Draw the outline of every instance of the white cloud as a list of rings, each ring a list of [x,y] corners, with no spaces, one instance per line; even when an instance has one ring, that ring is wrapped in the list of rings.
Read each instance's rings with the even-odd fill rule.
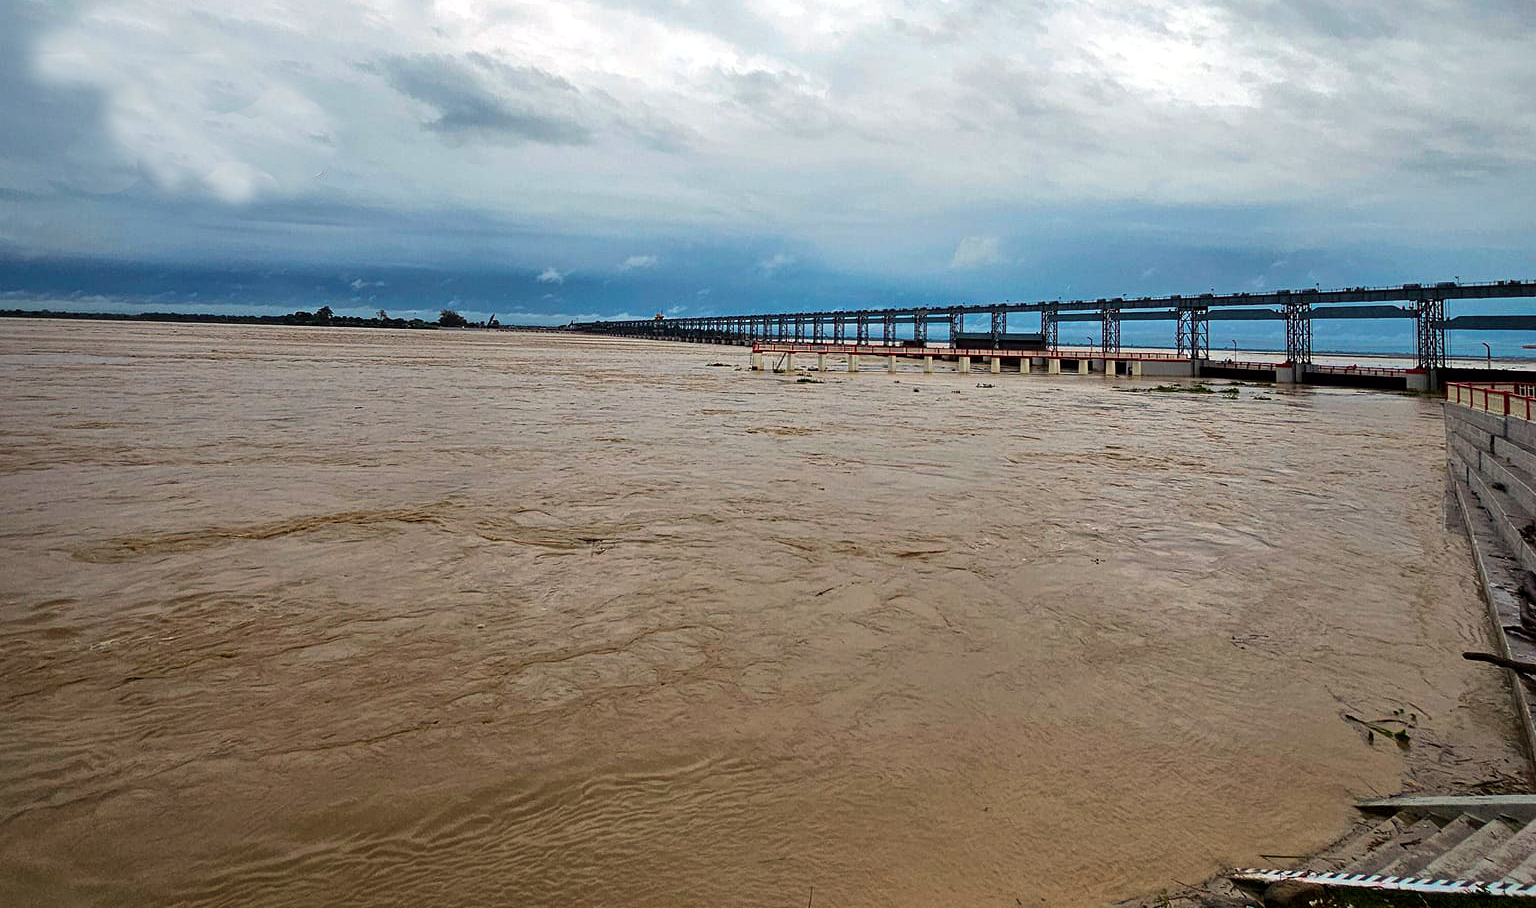
[[[953,269],[970,269],[998,263],[1002,260],[1000,255],[998,238],[989,236],[967,236],[961,240],[954,252],[949,267]]]
[[[277,181],[272,175],[256,167],[238,162],[226,162],[216,165],[199,180],[214,196],[228,203],[237,204],[249,202],[261,192],[277,188]]]
[[[1531,236],[1524,200],[1536,195],[1536,123],[1527,109],[1536,81],[1529,59],[1536,23],[1515,0],[1449,4],[1441,0],[1405,0],[1379,10],[1369,4],[1170,0],[912,3],[908,0],[719,0],[709,3],[470,0],[417,3],[359,0],[293,5],[225,1],[99,0],[53,17],[63,24],[28,48],[45,83],[92,90],[106,146],[0,161],[0,187],[43,192],[60,183],[95,192],[119,190],[139,176],[157,194],[196,194],[233,203],[280,199],[408,212],[469,212],[540,233],[609,237],[609,247],[585,260],[523,250],[522,268],[557,259],[592,272],[656,267],[627,251],[656,237],[715,235],[779,238],[825,265],[838,257],[867,270],[943,263],[931,240],[999,212],[1087,211],[1107,205],[1287,207],[1303,213],[1287,232],[1310,243],[1320,228],[1401,242],[1402,212],[1436,206],[1450,217]],[[249,225],[209,218],[179,231],[226,243]],[[950,267],[985,265],[986,250],[960,244]],[[1351,199],[1351,223],[1341,228],[1336,199]],[[787,257],[758,266],[767,277],[794,263]],[[3,122],[27,122],[37,104]]]
[[[760,260],[757,266],[760,273],[765,277],[772,277],[782,270],[795,264],[798,260],[795,256],[780,252],[767,258]]]
[[[541,283],[560,285],[564,283],[569,272],[561,272],[552,267],[547,267],[537,276],[536,280]]]
[[[655,267],[658,263],[658,257],[654,255],[631,255],[626,258],[620,266],[620,270],[648,269]]]

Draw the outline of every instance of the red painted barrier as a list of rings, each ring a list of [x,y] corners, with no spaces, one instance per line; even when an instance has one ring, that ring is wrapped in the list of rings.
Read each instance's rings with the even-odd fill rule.
[[[756,353],[835,354],[886,356],[919,356],[988,358],[992,357],[1011,358],[1035,357],[1065,359],[1085,359],[1125,361],[1131,360],[1154,361],[1188,361],[1189,357],[1176,354],[1123,352],[1106,355],[1101,352],[1083,351],[1056,351],[958,348],[948,347],[912,347],[892,345],[861,345],[778,342],[756,342],[751,350]]]
[[[1536,420],[1536,385],[1511,383],[1448,383],[1446,387],[1446,401],[1499,415],[1512,416],[1529,421]]]

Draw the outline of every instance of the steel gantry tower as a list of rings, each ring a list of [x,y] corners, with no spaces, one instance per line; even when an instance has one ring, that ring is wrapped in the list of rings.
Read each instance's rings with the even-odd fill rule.
[[[1415,311],[1418,368],[1429,370],[1445,369],[1446,364],[1446,334],[1444,314],[1444,300],[1436,294],[1421,299]]]
[[[1182,356],[1186,355],[1195,360],[1209,359],[1209,333],[1208,310],[1203,307],[1180,307],[1177,312],[1176,347],[1178,354]]]
[[[1120,311],[1118,306],[1106,305],[1101,310],[1101,353],[1105,356],[1118,354],[1121,348],[1120,335]]]
[[[1312,359],[1312,339],[1311,304],[1304,302],[1287,302],[1284,310],[1286,326],[1287,361],[1297,364],[1310,364]]]

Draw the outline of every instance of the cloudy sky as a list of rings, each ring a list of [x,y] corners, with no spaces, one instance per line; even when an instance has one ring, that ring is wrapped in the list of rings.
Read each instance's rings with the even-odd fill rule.
[[[1536,276],[1536,2],[1523,0],[1037,0],[567,0],[327,0],[104,0],[92,3],[4,0],[0,23],[0,307],[53,300],[78,308],[377,311],[434,313],[444,306],[521,322],[628,314],[727,312],[1123,295]]]

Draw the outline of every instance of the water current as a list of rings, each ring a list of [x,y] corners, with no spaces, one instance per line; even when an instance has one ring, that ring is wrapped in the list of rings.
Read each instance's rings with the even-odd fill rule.
[[[1137,392],[1150,384],[1074,376],[824,373],[823,384],[746,371],[744,350],[553,335],[0,320],[0,905],[537,905],[760,906],[1097,905],[1324,845],[1348,828],[1353,797],[1472,785],[1520,773],[1506,690],[1496,672],[1458,657],[1485,642],[1484,618],[1464,538],[1446,521],[1440,403],[1356,390],[1238,387],[1236,395]],[[1406,750],[1367,735],[1344,715],[1415,722]]]

